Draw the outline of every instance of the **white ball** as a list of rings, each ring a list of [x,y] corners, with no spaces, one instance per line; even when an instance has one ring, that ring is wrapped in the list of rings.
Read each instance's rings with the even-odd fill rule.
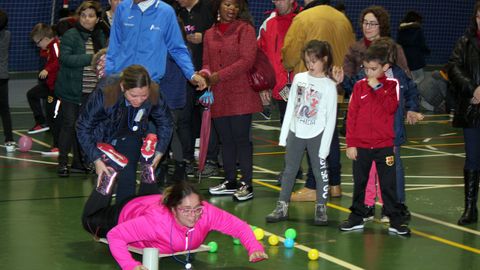
[[[192,268],[192,265],[190,263],[186,263],[188,264],[185,264],[185,269],[187,269],[187,270]]]

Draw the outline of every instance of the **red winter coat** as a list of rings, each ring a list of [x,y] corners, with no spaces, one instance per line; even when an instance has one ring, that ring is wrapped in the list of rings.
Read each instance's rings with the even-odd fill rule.
[[[255,113],[261,111],[262,106],[259,94],[250,87],[247,77],[247,72],[253,65],[256,55],[256,48],[257,50],[255,31],[254,27],[245,21],[237,20],[230,24],[227,30],[223,34],[218,28],[218,23],[205,32],[204,40],[203,59],[203,68],[209,69],[212,73],[217,72],[219,76],[219,82],[212,87],[215,100],[211,108],[211,113],[213,118]]]
[[[41,50],[40,52],[40,56],[47,58],[46,63],[44,69],[48,71],[48,75],[46,81],[46,83],[49,89],[53,92],[56,79],[59,68],[59,63],[58,59],[59,55],[59,42],[58,38],[53,38],[53,39],[48,45],[46,50]]]
[[[265,20],[260,28],[260,31],[258,41],[258,45],[265,53],[268,57],[275,71],[276,79],[276,84],[272,90],[272,98],[279,100],[283,100],[279,94],[279,92],[288,82],[287,72],[282,63],[282,52],[285,36],[294,18],[301,10],[301,9],[295,1],[292,7],[292,12],[284,15],[278,15],[277,10],[274,10],[270,16]],[[293,80],[293,74],[291,74],[290,81],[291,83]]]

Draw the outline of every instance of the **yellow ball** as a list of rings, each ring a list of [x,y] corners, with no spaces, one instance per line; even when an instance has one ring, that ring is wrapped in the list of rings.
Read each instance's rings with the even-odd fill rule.
[[[264,238],[264,233],[263,229],[259,228],[257,228],[253,231],[256,238],[256,239],[260,241],[261,240]]]
[[[319,251],[316,249],[313,249],[309,250],[308,254],[308,258],[313,261],[313,260],[317,260],[319,257]]]
[[[274,246],[278,245],[279,241],[279,240],[278,236],[275,235],[271,235],[268,239],[269,244],[272,246]]]

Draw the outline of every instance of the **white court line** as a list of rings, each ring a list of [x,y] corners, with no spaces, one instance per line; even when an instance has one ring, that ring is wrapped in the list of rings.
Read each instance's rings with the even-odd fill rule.
[[[401,159],[417,158],[434,157],[444,157],[449,155],[443,154],[431,154],[429,155],[412,155],[408,156],[408,155],[403,156],[402,154]]]
[[[425,143],[430,141],[432,138],[426,138],[422,141],[424,142],[425,142]]]
[[[458,185],[443,185],[431,186],[417,187],[409,188],[405,188],[405,191],[414,191],[419,190],[436,189],[445,188],[458,187],[462,187],[465,185],[461,184],[456,184]]]
[[[458,157],[465,158],[465,154],[460,154],[450,153],[442,151],[436,150],[426,149],[414,147],[406,146],[402,146],[402,148],[408,149],[421,151],[435,153],[440,154],[444,154],[450,156],[454,156]]]
[[[44,161],[30,159],[20,158],[6,156],[0,155],[0,158],[3,159],[8,159],[12,160],[23,161],[35,163],[45,164],[54,165],[58,165],[58,162],[54,162]]]
[[[50,148],[50,144],[48,144],[42,141],[32,138],[32,141],[43,146]],[[13,133],[18,135],[21,136],[25,136],[23,135],[29,136],[27,135],[22,133],[17,130],[14,130]]]
[[[441,134],[438,136],[442,137],[449,136],[457,135],[457,133],[455,132],[451,133],[447,133]]]
[[[435,147],[430,145],[426,145],[425,147],[432,150],[437,150],[439,149]]]

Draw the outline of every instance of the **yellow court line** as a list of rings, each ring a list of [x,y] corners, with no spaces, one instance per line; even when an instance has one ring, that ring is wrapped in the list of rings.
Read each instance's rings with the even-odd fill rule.
[[[32,138],[32,141],[43,146],[50,148],[50,144],[48,144],[42,141]],[[17,131],[13,131],[13,133],[18,135],[19,136],[29,136],[27,135]]]
[[[480,249],[461,244],[460,243],[449,240],[430,234],[419,231],[415,229],[411,229],[411,233],[425,238],[445,244],[450,246],[468,251],[472,252],[473,253],[480,254]],[[346,213],[350,213],[350,209],[331,203],[327,203],[327,206],[338,210]],[[264,183],[260,180],[254,179],[253,182],[279,191],[281,188],[277,186],[274,186],[270,184]]]

